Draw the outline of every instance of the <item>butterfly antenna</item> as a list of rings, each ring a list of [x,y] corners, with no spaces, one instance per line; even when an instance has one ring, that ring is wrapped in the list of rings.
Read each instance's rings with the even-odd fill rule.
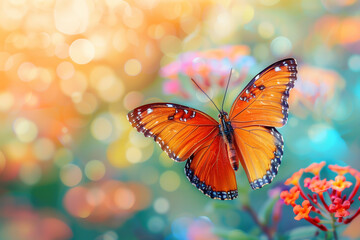
[[[231,67],[229,77],[227,83],[224,96],[223,98],[222,105],[221,109],[223,113],[223,108],[225,100],[225,99],[227,92],[231,77],[232,73],[232,69]]]
[[[195,81],[192,77],[191,79],[196,86],[202,91],[213,104],[215,107],[219,112],[220,114],[221,112],[214,102],[213,101],[206,93]]]

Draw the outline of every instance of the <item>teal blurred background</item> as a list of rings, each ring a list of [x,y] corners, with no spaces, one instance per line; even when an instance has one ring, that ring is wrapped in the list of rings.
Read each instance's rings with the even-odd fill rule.
[[[249,202],[261,217],[269,199],[277,200],[278,191],[285,179],[295,171],[314,162],[325,161],[332,164],[349,165],[360,170],[360,127],[360,2],[353,0],[308,0],[292,1],[278,0],[176,1],[66,0],[48,1],[0,0],[0,238],[48,240],[59,239],[87,239],[106,240],[131,239],[250,239],[250,235],[257,239],[264,235],[248,213],[242,210],[243,204]],[[126,120],[127,112],[142,104],[158,101],[181,103],[199,109],[216,117],[216,111],[188,80],[194,76],[218,105],[222,101],[225,79],[234,67],[234,77],[226,103],[226,109],[230,109],[232,101],[250,79],[267,66],[285,57],[295,57],[298,62],[298,79],[289,99],[290,111],[288,124],[280,130],[286,140],[283,162],[273,183],[259,190],[252,192],[242,169],[237,173],[240,199],[223,202],[206,197],[188,182],[183,171],[184,164],[171,161],[153,141],[136,132]],[[290,231],[300,226],[310,226],[305,222],[295,221],[292,209],[284,206],[276,233],[285,239],[291,238]],[[343,237],[354,238],[360,237],[359,228],[344,229]]]

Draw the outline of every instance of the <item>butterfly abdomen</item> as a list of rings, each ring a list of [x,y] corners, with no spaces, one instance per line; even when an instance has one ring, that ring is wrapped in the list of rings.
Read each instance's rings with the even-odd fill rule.
[[[227,146],[227,151],[229,160],[233,169],[236,171],[238,170],[239,166],[239,162],[237,158],[236,151],[234,144],[233,137],[233,129],[229,121],[227,121],[223,118],[221,118],[220,125],[219,124],[220,129],[220,133],[221,133],[224,140]]]

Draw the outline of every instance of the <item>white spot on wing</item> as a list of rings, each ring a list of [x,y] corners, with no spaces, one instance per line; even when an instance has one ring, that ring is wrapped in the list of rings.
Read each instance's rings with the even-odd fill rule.
[[[275,66],[275,71],[277,72],[281,71],[281,68],[277,66],[276,68]]]
[[[259,79],[259,75],[258,74],[255,78],[255,80],[258,80]]]
[[[153,112],[153,109],[149,108],[148,107],[147,112],[149,114]]]
[[[175,107],[171,104],[167,104],[168,107]]]

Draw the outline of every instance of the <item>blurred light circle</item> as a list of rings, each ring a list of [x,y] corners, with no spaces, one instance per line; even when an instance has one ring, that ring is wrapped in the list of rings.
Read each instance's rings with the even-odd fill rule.
[[[94,138],[100,141],[104,141],[111,137],[113,130],[113,126],[111,122],[107,117],[103,116],[98,116],[91,124],[91,132]]]
[[[195,16],[187,15],[189,16],[185,16],[181,17],[180,22],[181,27],[184,32],[188,34],[190,34],[194,32],[199,26],[199,21]]]
[[[165,30],[163,26],[160,24],[156,25],[150,25],[148,28],[148,34],[151,38],[155,39],[159,39],[163,38],[165,34]]]
[[[81,64],[86,64],[88,63],[94,58],[95,54],[95,48],[91,41],[90,41],[86,39],[76,39],[70,46],[69,51],[69,55],[72,60],[76,63]]]
[[[73,159],[74,158],[72,153],[69,149],[65,148],[61,148],[57,149],[54,155],[54,163],[59,167],[61,167],[71,162]]]
[[[167,199],[163,198],[159,198],[157,199],[156,199],[153,205],[156,212],[160,214],[166,214],[164,213],[168,212],[170,205],[169,206],[169,201]]]
[[[133,192],[129,189],[125,187],[119,187],[115,192],[114,197],[114,201],[118,208],[122,209],[127,210],[131,209],[134,205],[135,203],[135,196]]]
[[[130,111],[141,104],[144,98],[143,94],[140,92],[136,91],[132,91],[132,92],[127,93],[124,98],[123,103],[125,108]]]
[[[162,231],[163,230],[165,226],[165,222],[164,221],[161,217],[157,216],[152,216],[148,221],[147,226],[150,231],[154,233],[158,233]]]
[[[52,141],[51,139],[45,138],[38,138],[34,143],[34,148],[33,146],[35,156],[40,160],[44,161],[49,160],[54,156],[55,150],[56,149],[55,145]]]
[[[271,38],[273,36],[274,32],[274,27],[271,23],[267,22],[261,22],[258,27],[258,31],[260,36],[266,39]]]
[[[57,76],[64,80],[70,79],[74,75],[75,71],[73,64],[67,61],[63,61],[57,66],[56,70]]]
[[[93,210],[94,206],[90,205],[87,201],[87,196],[88,190],[84,187],[74,187],[67,191],[63,199],[63,203],[66,210],[73,216],[81,218],[86,218],[90,215]]]
[[[106,196],[103,190],[99,187],[93,187],[89,188],[87,193],[86,195],[86,199],[89,204],[93,206],[99,206],[105,200]]]
[[[65,80],[61,80],[60,85],[61,89],[65,95],[71,97],[75,94],[84,93],[87,88],[87,78],[85,74],[81,72],[77,71],[76,71],[74,75],[70,78]]]
[[[85,92],[82,96],[80,100],[81,101],[76,102],[75,106],[78,112],[82,114],[90,114],[94,113],[98,106],[98,101],[96,97],[94,94]]]
[[[129,144],[126,144],[126,140],[124,140],[123,138],[111,143],[108,148],[107,151],[107,158],[112,166],[119,168],[124,168],[129,166],[132,164],[127,160],[126,156],[126,152],[129,146]]]
[[[248,4],[243,4],[239,5],[235,5],[232,9],[231,7],[231,15],[235,18],[234,20],[238,21],[242,24],[246,24],[253,20],[255,13],[254,7]]]
[[[135,7],[131,7],[129,6],[127,7],[126,7],[123,15],[122,16],[123,21],[126,26],[130,28],[138,28],[142,25],[144,17],[143,14],[143,12],[139,9]]]
[[[356,54],[355,54],[351,56],[350,57],[348,60],[348,65],[351,70],[355,72],[359,72],[360,70],[360,55]]]
[[[105,232],[102,236],[101,240],[117,240],[119,239],[117,233],[113,231],[109,231]]]
[[[29,62],[23,62],[19,67],[17,72],[20,79],[25,82],[29,82],[35,79],[38,75],[38,70],[36,66],[33,63]]]
[[[13,126],[14,130],[15,133],[18,139],[23,142],[31,142],[36,138],[38,133],[38,129],[36,125],[31,121],[25,118],[17,118],[14,122]]]
[[[129,59],[124,65],[124,71],[130,76],[134,76],[138,75],[141,71],[142,66],[140,61],[136,59]]]
[[[285,37],[281,36],[280,36],[276,38],[271,42],[271,46],[270,47],[273,54],[273,55],[278,57],[282,57],[286,56],[290,54],[292,49],[292,45],[289,39]]]
[[[106,170],[105,166],[102,161],[96,160],[90,160],[85,166],[85,173],[88,178],[93,181],[97,181],[103,178],[105,174]]]
[[[89,16],[90,14],[89,9],[88,2],[83,0],[57,0],[55,5],[54,14],[55,26],[58,31],[66,34],[73,35],[83,33],[87,29],[89,22]]]
[[[4,147],[2,147],[4,150],[4,154],[6,155],[7,159],[11,160],[23,161],[26,156],[29,152],[29,145],[26,143],[21,142],[15,139],[11,139]]]
[[[0,102],[1,102],[0,106],[0,110],[1,112],[5,112],[9,111],[12,107],[14,103],[14,99],[13,95],[9,92],[4,92],[0,93]]]
[[[100,97],[105,101],[108,102],[115,102],[119,100],[123,94],[124,92],[124,87],[121,81],[114,76],[104,76],[104,77],[100,79],[99,84],[97,89]]]
[[[115,102],[119,100],[123,94],[124,92],[124,88],[123,84],[120,79],[116,76],[115,72],[110,67],[103,65],[101,65],[96,67],[91,71],[90,76],[90,82],[92,87],[96,90],[98,94],[101,99],[107,102]]]
[[[25,184],[29,185],[33,185],[37,183],[40,180],[41,176],[41,170],[38,164],[32,163],[23,163],[21,166],[19,174],[19,177]]]
[[[136,147],[129,147],[126,151],[126,156],[127,160],[131,163],[137,163],[141,162],[142,158],[142,153],[140,149]]]
[[[165,172],[160,176],[159,183],[160,181],[160,186],[166,191],[171,192],[175,191],[180,185],[180,179],[177,173],[173,171],[170,170]]]
[[[67,186],[72,187],[78,184],[79,184],[82,179],[82,174],[81,169],[76,165],[72,164],[68,164],[64,166],[63,166],[60,171],[60,179],[62,180],[63,184]]]

